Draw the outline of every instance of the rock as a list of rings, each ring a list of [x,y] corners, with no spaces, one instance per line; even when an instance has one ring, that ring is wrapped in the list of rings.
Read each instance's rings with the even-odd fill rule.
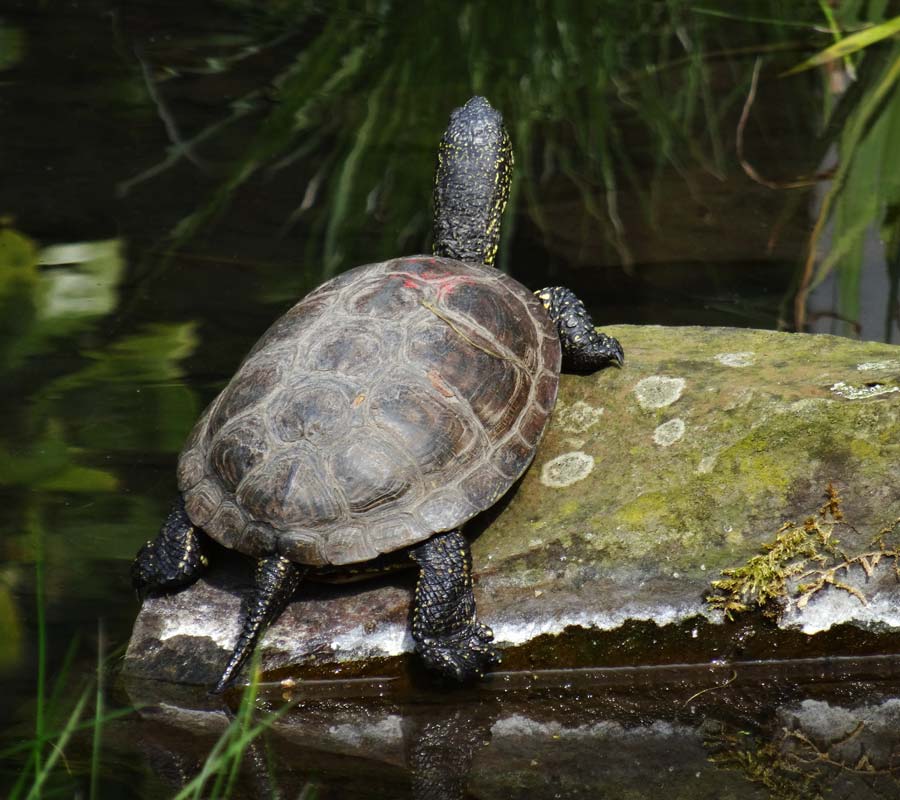
[[[829,482],[839,492],[847,521],[833,530],[843,553],[871,552],[874,534],[900,515],[900,347],[832,337],[750,330],[617,326],[604,329],[622,341],[627,365],[588,376],[564,376],[554,417],[529,472],[501,504],[471,524],[478,607],[513,668],[673,662],[735,656],[765,657],[773,636],[800,653],[810,649],[809,634],[819,632],[820,652],[883,650],[884,638],[900,633],[900,588],[890,558],[851,565],[833,581],[858,587],[858,595],[828,585],[801,608],[791,604],[780,618],[781,631],[758,621],[750,628],[728,622],[704,601],[723,569],[745,565],[787,520],[801,524],[820,507]],[[263,670],[342,664],[343,670],[396,672],[398,663],[373,660],[401,656],[413,649],[407,626],[414,573],[388,580],[342,587],[307,584],[262,641]],[[134,675],[203,683],[214,682],[236,637],[240,599],[250,584],[249,563],[216,551],[208,578],[177,594],[148,599],[141,610],[125,660],[125,671]]]

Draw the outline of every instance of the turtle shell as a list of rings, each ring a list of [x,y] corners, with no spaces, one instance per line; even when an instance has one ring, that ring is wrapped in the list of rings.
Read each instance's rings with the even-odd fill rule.
[[[313,565],[357,563],[423,540],[436,532],[454,529],[498,500],[530,464],[556,399],[560,361],[559,337],[538,299],[518,282],[493,268],[420,255],[357,267],[322,285],[277,320],[254,346],[234,376],[197,422],[178,463],[178,481],[190,520],[222,544],[257,557],[278,552],[296,562]]]

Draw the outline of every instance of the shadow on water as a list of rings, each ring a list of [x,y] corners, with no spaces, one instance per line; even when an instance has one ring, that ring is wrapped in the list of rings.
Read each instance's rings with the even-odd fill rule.
[[[164,797],[194,780],[232,716],[191,690],[155,685],[119,687],[96,663],[113,672],[138,607],[128,584],[128,561],[164,516],[174,489],[174,460],[197,415],[274,317],[325,277],[360,263],[428,249],[433,152],[448,111],[474,92],[484,92],[507,116],[518,166],[501,246],[501,267],[532,287],[565,280],[601,321],[801,328],[896,342],[900,272],[900,98],[897,88],[900,42],[889,38],[807,72],[778,77],[808,54],[887,16],[889,4],[749,2],[738,13],[689,2],[534,3],[514,18],[487,3],[428,3],[412,14],[406,4],[217,1],[41,4],[12,0],[0,10],[3,170],[0,192],[0,578],[0,794],[24,776],[45,775],[42,787],[20,782],[18,796]],[[424,682],[331,681],[265,688],[254,707],[268,722],[234,778],[236,795],[312,797],[643,797],[669,790],[693,797],[894,796],[897,792],[897,669],[893,657],[746,663],[592,670],[579,643],[562,637],[541,651],[541,667],[570,657],[585,669],[529,671],[527,662],[466,690],[438,695]],[[783,186],[822,171],[831,179],[789,189]],[[762,66],[752,105],[748,104],[757,58]],[[286,692],[296,707],[273,719]]]

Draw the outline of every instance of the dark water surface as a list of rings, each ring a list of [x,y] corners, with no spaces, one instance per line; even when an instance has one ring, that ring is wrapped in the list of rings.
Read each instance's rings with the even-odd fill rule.
[[[15,745],[60,729],[102,660],[106,712],[148,700],[146,687],[122,687],[114,673],[138,608],[127,574],[134,551],[157,530],[174,493],[174,464],[185,434],[269,322],[322,280],[355,265],[428,249],[433,155],[450,109],[483,92],[506,116],[516,153],[516,176],[498,265],[529,286],[564,282],[584,298],[598,322],[747,326],[835,333],[898,343],[900,245],[900,95],[894,84],[877,105],[870,100],[900,56],[895,40],[821,70],[778,76],[832,40],[819,3],[757,0],[723,16],[710,2],[522,2],[511,14],[498,4],[250,2],[4,2],[0,3],[0,610],[0,795],[17,781],[33,751]],[[337,684],[276,723],[264,746],[251,751],[234,794],[270,796],[268,760],[285,797],[456,797],[467,782],[471,797],[647,797],[665,790],[684,797],[894,796],[897,791],[898,664],[886,658],[852,664],[770,665],[749,676],[717,667],[698,672],[494,676],[479,690],[452,696]],[[204,697],[176,698],[195,715],[157,712],[107,721],[96,753],[90,729],[76,734],[43,786],[47,796],[168,797],[198,771],[229,717]],[[889,2],[840,2],[835,23],[849,30],[899,13]],[[740,120],[758,58],[761,78],[745,124]],[[812,246],[809,239],[824,203],[828,221]],[[428,770],[451,776],[448,786],[429,785]],[[847,138],[855,122],[866,132],[857,144]],[[432,742],[438,755],[417,752],[415,742]],[[82,717],[95,718],[92,691]],[[838,182],[804,179],[825,171]]]

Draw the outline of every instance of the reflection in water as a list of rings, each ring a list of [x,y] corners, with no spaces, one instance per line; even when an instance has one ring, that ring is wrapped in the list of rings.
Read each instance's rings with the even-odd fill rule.
[[[879,704],[850,707],[817,700],[807,700],[778,710],[774,718],[764,729],[753,732],[727,725],[711,725],[706,744],[711,754],[711,761],[721,768],[740,772],[752,783],[762,785],[776,798],[863,797],[896,797],[900,791],[900,700],[889,699]]]
[[[386,693],[381,682],[299,681],[289,692],[297,706],[276,718],[267,709],[284,701],[277,684],[262,692],[254,719],[268,727],[244,752],[240,797],[303,796],[354,798],[409,797],[418,800],[460,800],[464,798],[560,798],[629,797],[758,798],[760,785],[778,800],[812,800],[819,797],[894,797],[900,787],[900,701],[883,693],[891,687],[871,678],[895,673],[897,661],[859,662],[856,675],[830,687],[821,679],[832,671],[827,661],[734,670],[739,677],[726,686],[698,668],[668,668],[661,671],[633,670],[631,683],[642,690],[627,690],[622,683],[604,685],[583,673],[553,672],[557,682],[529,689],[473,688],[446,696],[396,689]],[[146,703],[139,719],[123,723],[123,736],[136,737],[176,784],[185,785],[199,775],[204,752],[234,717],[194,690],[137,681],[128,685],[131,701]],[[509,673],[513,685],[524,686],[530,674]],[[797,678],[815,674],[819,682],[810,685]]]
[[[493,714],[486,714],[485,709],[474,704],[465,706],[433,706],[427,709],[424,718],[409,718],[405,720],[404,730],[407,748],[407,762],[412,778],[412,793],[415,800],[463,800],[475,753],[490,743],[490,731]]]

